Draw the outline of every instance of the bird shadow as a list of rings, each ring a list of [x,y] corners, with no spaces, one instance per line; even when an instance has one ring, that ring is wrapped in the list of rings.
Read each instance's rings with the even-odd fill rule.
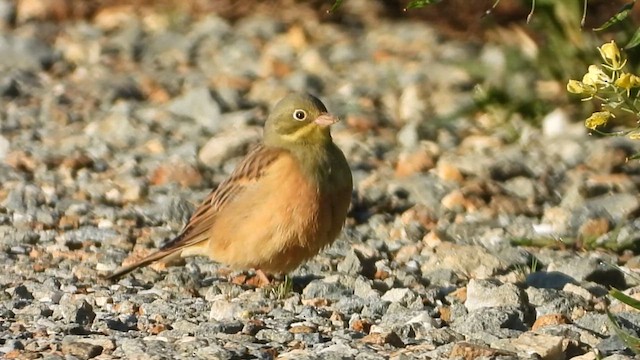
[[[291,280],[293,284],[293,291],[298,293],[302,293],[303,289],[307,287],[312,281],[317,280],[324,278],[323,276],[320,276],[316,274],[307,274],[303,275],[291,276]]]
[[[275,276],[271,277],[271,282],[268,284],[262,284],[257,280],[257,276],[254,274],[242,273],[242,274],[231,276],[213,276],[202,279],[200,283],[200,287],[208,287],[218,283],[232,283],[240,286],[245,290],[249,290],[267,286],[275,286],[284,282],[287,281],[286,276]],[[292,284],[292,290],[297,293],[301,293],[304,288],[310,283],[315,280],[322,279],[323,276],[312,274],[306,274],[302,275],[288,276]]]

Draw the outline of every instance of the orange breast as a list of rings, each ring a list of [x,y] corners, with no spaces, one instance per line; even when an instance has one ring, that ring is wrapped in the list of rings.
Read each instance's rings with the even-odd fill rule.
[[[306,178],[301,172],[294,159],[288,154],[277,159],[259,180],[246,188],[218,214],[212,227],[207,252],[213,260],[238,268],[255,268],[270,272],[288,272],[294,269],[302,262],[317,254],[321,249],[335,240],[343,224],[349,202],[351,188],[341,194],[320,193],[317,185]]]

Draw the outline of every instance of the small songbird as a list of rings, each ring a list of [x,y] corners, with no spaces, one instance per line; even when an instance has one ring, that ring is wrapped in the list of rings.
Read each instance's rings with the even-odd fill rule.
[[[107,277],[111,279],[120,277],[139,267],[158,261],[167,262],[175,258],[201,255],[236,269],[254,269],[270,273],[288,273],[333,242],[339,234],[344,224],[351,198],[353,184],[350,168],[341,150],[333,143],[329,128],[338,119],[327,112],[325,105],[313,95],[294,93],[283,98],[275,107],[265,123],[263,142],[253,149],[238,165],[229,177],[207,196],[178,236],[164,245],[156,252],[132,264],[123,266]]]

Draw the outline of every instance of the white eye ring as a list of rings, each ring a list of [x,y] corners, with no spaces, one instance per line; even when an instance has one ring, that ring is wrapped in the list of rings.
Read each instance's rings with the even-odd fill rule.
[[[307,117],[307,112],[301,109],[296,109],[293,113],[293,119],[297,121],[304,121]]]

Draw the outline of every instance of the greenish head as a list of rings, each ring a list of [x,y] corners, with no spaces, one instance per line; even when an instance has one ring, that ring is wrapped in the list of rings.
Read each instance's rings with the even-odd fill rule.
[[[331,141],[329,126],[338,121],[333,115],[329,114],[324,104],[317,98],[308,94],[294,93],[287,96],[278,102],[272,111],[265,124],[264,139],[264,144],[292,149],[302,146],[313,145],[320,145]]]

